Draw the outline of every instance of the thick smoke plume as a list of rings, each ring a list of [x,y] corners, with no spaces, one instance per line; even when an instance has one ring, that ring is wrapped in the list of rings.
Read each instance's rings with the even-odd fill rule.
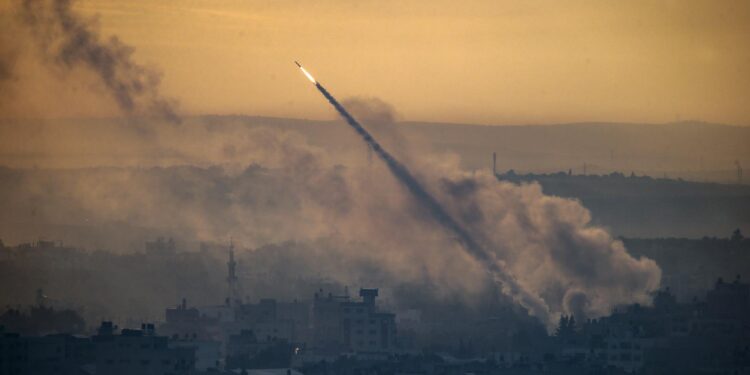
[[[493,253],[486,251],[467,230],[462,227],[422,185],[406,167],[397,160],[376,141],[370,134],[320,83],[316,82],[316,87],[346,121],[362,138],[381,160],[383,160],[391,172],[411,193],[419,202],[423,208],[427,209],[433,218],[454,234],[463,247],[473,257],[484,265],[497,281],[501,282],[503,290],[512,296],[532,313],[543,321],[549,321],[549,309],[540,298],[527,291],[518,283],[513,275],[495,258]]]
[[[114,121],[92,120],[49,121],[0,120],[0,165],[13,167],[0,169],[0,238],[7,244],[35,241],[41,237],[70,244],[130,253],[142,251],[144,241],[173,235],[187,250],[197,248],[197,241],[224,243],[231,237],[244,247],[264,248],[282,274],[329,277],[341,285],[382,287],[384,292],[412,296],[430,295],[471,305],[498,287],[486,271],[491,270],[505,289],[549,326],[562,314],[595,317],[609,313],[614,306],[636,302],[649,304],[651,291],[659,287],[660,270],[652,260],[631,258],[622,244],[603,229],[591,226],[589,213],[579,202],[545,195],[538,184],[518,185],[498,180],[488,172],[470,174],[461,169],[456,156],[416,153],[414,139],[382,135],[396,134],[392,107],[352,100],[351,110],[382,143],[369,147],[391,163],[367,165],[357,134],[325,127],[320,133],[339,148],[313,146],[315,134],[301,135],[279,120],[213,116],[186,119],[181,127],[154,126],[148,135]],[[19,1],[13,29],[29,34],[42,59],[30,61],[24,41],[0,50],[0,85],[12,87],[41,112],[66,99],[64,87],[69,82],[85,88],[92,78],[111,95],[96,95],[129,115],[174,115],[172,108],[158,93],[159,75],[133,62],[131,50],[115,39],[104,41],[91,25],[72,12],[69,1]],[[30,290],[52,283],[61,299],[67,284],[52,282],[43,271],[36,280],[8,279],[7,286],[25,282]],[[119,278],[85,281],[89,284],[115,285],[130,288],[129,274]],[[36,74],[52,66],[69,78],[54,82]],[[210,297],[219,293],[212,283],[199,293]],[[169,276],[178,279],[189,277],[176,267]],[[265,276],[267,284],[285,285],[273,275]],[[161,283],[143,281],[142,288],[160,288]],[[239,273],[263,272],[250,264]],[[262,290],[262,284],[246,283],[246,289]],[[133,287],[132,296],[143,295],[139,285]],[[450,232],[434,224],[436,217]],[[177,298],[182,291],[176,290],[167,299]],[[359,111],[374,112],[363,117]],[[156,302],[166,297],[153,295]]]
[[[18,6],[17,15],[23,25],[30,29],[33,43],[38,46],[47,60],[67,71],[82,68],[92,72],[114,100],[121,111],[127,115],[156,116],[178,124],[180,119],[175,110],[175,101],[163,97],[159,92],[161,76],[157,71],[139,64],[132,59],[134,49],[124,44],[115,36],[105,40],[91,23],[74,13],[71,0],[25,0]]]
[[[54,140],[30,137],[16,158],[2,157],[3,165],[32,154],[39,169],[1,169],[0,200],[0,237],[7,244],[36,240],[39,236],[94,248],[103,248],[123,252],[142,251],[143,241],[170,235],[197,249],[197,241],[227,242],[230,236],[243,246],[256,247],[293,241],[310,249],[285,260],[280,252],[278,263],[299,265],[288,273],[327,276],[344,285],[380,286],[386,291],[401,285],[420,285],[420,292],[470,303],[487,292],[487,267],[465,252],[432,217],[392,175],[389,169],[378,164],[368,165],[354,132],[341,131],[339,141],[358,149],[357,153],[339,152],[310,145],[305,137],[264,120],[208,118],[187,120],[181,127],[157,127],[155,136],[146,136],[105,123],[26,126],[30,134],[55,134]],[[659,287],[660,270],[652,260],[631,258],[620,241],[613,239],[604,229],[591,226],[589,212],[576,201],[544,195],[539,184],[518,185],[498,180],[488,172],[470,173],[461,170],[456,158],[420,152],[405,158],[443,209],[487,250],[488,257],[514,274],[520,287],[542,300],[549,310],[547,325],[553,324],[560,313],[594,317],[609,313],[614,306],[636,302],[649,304],[651,291]],[[241,274],[262,271],[249,264],[240,268]],[[47,169],[63,161],[67,170]],[[337,263],[329,262],[326,253]]]

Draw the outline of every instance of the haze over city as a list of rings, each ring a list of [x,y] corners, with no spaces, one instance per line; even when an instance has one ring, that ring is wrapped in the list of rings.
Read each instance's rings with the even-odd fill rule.
[[[750,288],[743,278],[750,268],[750,187],[742,169],[750,164],[750,46],[750,5],[744,2],[526,2],[514,1],[426,2],[168,1],[4,0],[0,3],[0,301],[0,373],[177,374],[212,373],[345,374],[368,373],[719,373],[749,369]]]

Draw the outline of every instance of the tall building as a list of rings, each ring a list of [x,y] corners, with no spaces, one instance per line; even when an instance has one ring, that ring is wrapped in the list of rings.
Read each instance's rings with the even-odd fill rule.
[[[332,354],[346,352],[361,354],[370,353],[390,353],[395,351],[396,335],[395,315],[391,313],[380,311],[376,304],[379,289],[360,289],[359,294],[361,301],[354,301],[348,296],[334,296],[330,294],[324,296],[320,293],[316,293],[313,303],[313,350],[318,353],[325,354]]]

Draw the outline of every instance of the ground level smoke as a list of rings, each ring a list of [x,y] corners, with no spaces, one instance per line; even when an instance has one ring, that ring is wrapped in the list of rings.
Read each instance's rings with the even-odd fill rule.
[[[384,149],[380,145],[370,134],[320,83],[316,82],[317,88],[345,120],[362,138],[373,151],[384,161],[394,177],[410,191],[412,195],[424,208],[428,210],[432,217],[441,224],[455,236],[465,250],[475,259],[483,264],[492,275],[494,279],[502,284],[502,290],[510,295],[525,307],[535,316],[545,322],[549,321],[549,309],[540,298],[525,290],[491,253],[486,251],[473,237],[467,230],[463,228],[419,182],[407,168]]]

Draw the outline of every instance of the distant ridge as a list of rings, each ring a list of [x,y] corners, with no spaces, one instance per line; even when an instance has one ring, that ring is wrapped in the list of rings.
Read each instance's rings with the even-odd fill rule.
[[[691,121],[650,124],[608,122],[582,122],[546,125],[487,125],[444,123],[417,121],[405,121],[395,124],[402,135],[437,153],[452,153],[460,156],[462,166],[468,170],[491,170],[492,152],[497,153],[497,171],[513,169],[522,172],[546,173],[571,170],[576,173],[583,173],[584,163],[588,173],[606,174],[614,172],[661,177],[665,176],[689,180],[732,183],[737,181],[735,159],[743,166],[750,166],[750,127]],[[188,127],[203,124],[219,127],[252,127],[263,126],[297,132],[305,136],[311,144],[336,152],[348,147],[359,147],[352,140],[350,131],[337,120],[317,120],[241,115],[190,115],[182,126]],[[22,139],[32,148],[36,138],[45,137],[44,126],[53,126],[56,139],[47,139],[48,143],[66,137],[63,130],[67,126],[74,126],[81,130],[106,135],[107,126],[115,126],[121,120],[92,118],[71,120],[0,120],[0,145],[3,139]],[[9,160],[18,160],[26,155],[8,154],[10,148],[0,149],[0,165],[9,165]],[[47,144],[39,144],[42,150]]]

